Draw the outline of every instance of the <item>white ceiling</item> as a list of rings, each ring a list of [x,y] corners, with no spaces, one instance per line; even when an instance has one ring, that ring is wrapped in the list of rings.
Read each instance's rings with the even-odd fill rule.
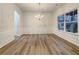
[[[54,11],[54,10],[62,5],[61,3],[40,3],[40,5],[39,7],[39,3],[17,3],[19,4],[15,4],[23,11],[36,11],[47,12]]]

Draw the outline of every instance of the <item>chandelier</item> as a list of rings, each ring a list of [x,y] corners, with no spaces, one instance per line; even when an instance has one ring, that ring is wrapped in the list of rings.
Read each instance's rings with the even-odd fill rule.
[[[37,18],[39,20],[40,20],[45,16],[41,14],[43,13],[42,12],[40,8],[41,8],[41,4],[39,3],[38,2],[39,10],[39,14],[38,14],[34,17]]]

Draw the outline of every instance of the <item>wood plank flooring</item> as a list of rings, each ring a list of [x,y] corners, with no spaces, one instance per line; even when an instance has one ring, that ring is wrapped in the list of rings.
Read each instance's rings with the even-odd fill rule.
[[[68,42],[57,36],[53,34],[48,34],[50,35],[46,34],[26,34],[24,35],[23,35],[18,39],[12,42],[0,49],[0,54],[3,55],[75,55],[79,54],[79,47],[78,47],[74,45],[69,42]]]

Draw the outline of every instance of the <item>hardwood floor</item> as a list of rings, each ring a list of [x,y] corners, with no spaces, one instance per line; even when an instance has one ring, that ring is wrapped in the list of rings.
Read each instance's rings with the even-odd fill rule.
[[[79,47],[78,47],[74,45],[69,42],[68,42],[57,36],[53,34],[48,34],[50,35],[44,34],[25,34],[27,35],[23,35],[18,39],[10,43],[4,47],[0,49],[0,54],[3,55],[74,55],[79,54]]]

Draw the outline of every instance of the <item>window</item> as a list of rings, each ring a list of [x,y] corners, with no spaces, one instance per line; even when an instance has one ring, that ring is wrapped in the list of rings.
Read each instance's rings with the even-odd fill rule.
[[[18,12],[16,11],[14,11],[14,20],[15,32],[17,36],[19,33],[20,21],[20,16]]]
[[[66,14],[66,30],[67,32],[71,32],[76,33],[78,30],[77,26],[78,28],[77,24],[78,26],[77,19],[77,10],[73,10],[75,11],[72,11]]]
[[[58,29],[60,30],[64,30],[64,15],[60,16],[58,16]]]
[[[77,10],[73,10],[75,11],[72,11],[68,13],[67,13],[64,15],[58,16],[58,29],[60,30],[64,30],[64,29],[68,32],[77,33],[78,31],[78,21],[77,17],[78,19],[78,14]],[[66,19],[64,19],[65,16]],[[66,27],[64,27],[65,24]]]

